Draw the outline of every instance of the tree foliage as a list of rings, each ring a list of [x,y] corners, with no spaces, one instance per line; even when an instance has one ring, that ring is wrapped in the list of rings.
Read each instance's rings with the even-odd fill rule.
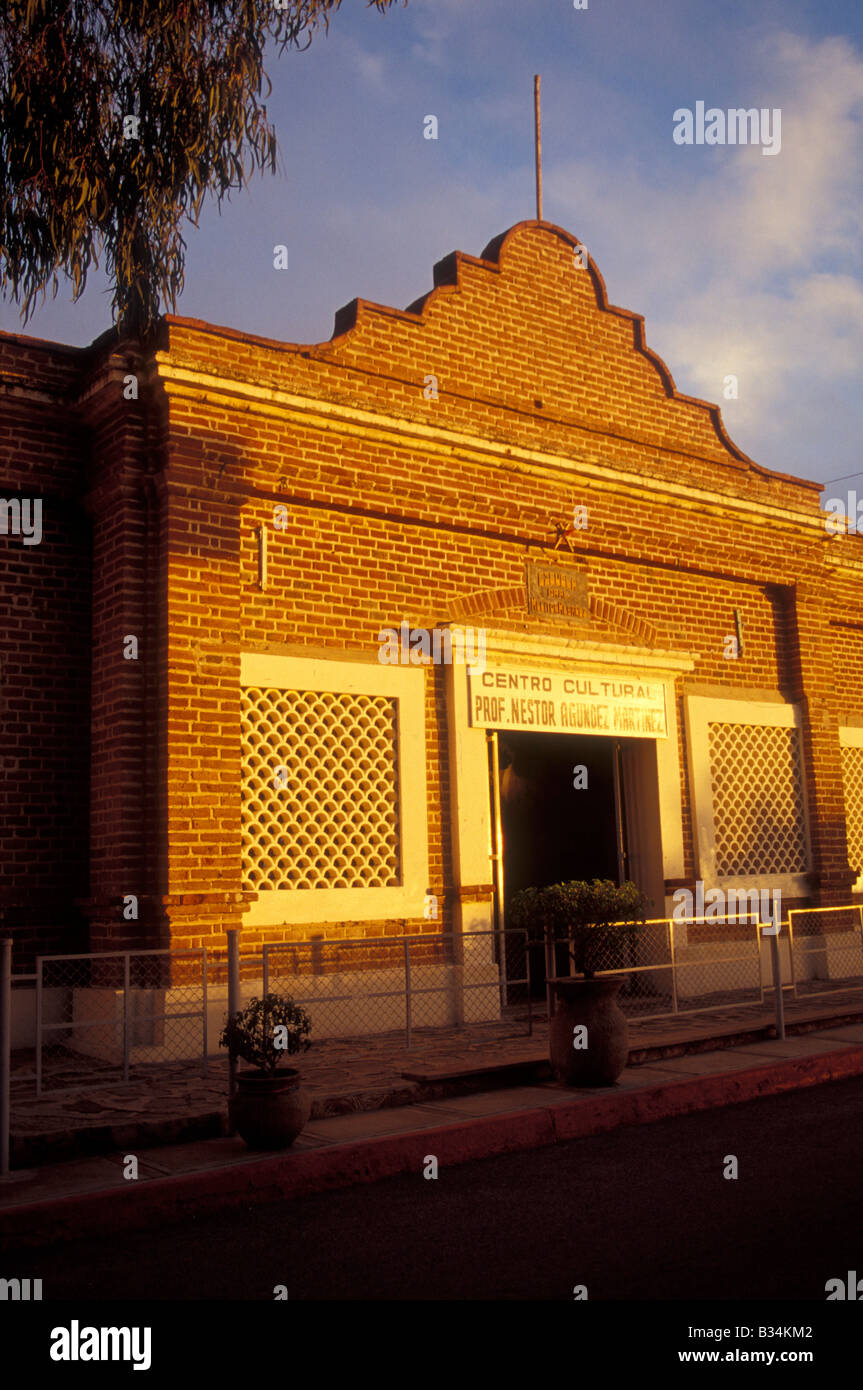
[[[85,288],[88,271],[102,255],[114,285],[113,312],[123,331],[143,335],[153,326],[162,304],[174,306],[184,281],[184,221],[195,224],[208,193],[220,201],[258,170],[277,170],[277,139],[260,96],[271,87],[264,69],[264,49],[270,40],[277,52],[306,46],[342,0],[4,0],[0,13],[0,256],[4,288],[22,306],[25,322],[50,284],[56,297],[61,273],[71,278],[76,300]],[[394,0],[367,0],[367,5],[385,11]]]

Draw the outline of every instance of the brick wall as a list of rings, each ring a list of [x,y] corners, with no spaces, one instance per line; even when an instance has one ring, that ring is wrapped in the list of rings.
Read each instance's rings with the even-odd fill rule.
[[[358,301],[339,312],[332,341],[308,347],[277,343],[173,316],[165,320],[158,352],[141,367],[147,388],[134,408],[122,401],[123,346],[108,340],[85,357],[2,339],[14,371],[53,374],[77,401],[75,421],[60,419],[56,453],[69,456],[67,487],[86,491],[96,530],[92,667],[94,711],[92,929],[102,946],[131,935],[110,904],[135,882],[148,905],[137,936],[199,945],[243,920],[239,810],[239,663],[242,650],[374,655],[384,626],[424,626],[466,614],[475,595],[522,590],[525,560],[549,558],[554,520],[569,518],[576,502],[589,507],[589,524],[554,561],[587,571],[593,604],[592,635],[637,644],[638,622],[651,626],[657,647],[697,653],[696,669],[678,684],[678,699],[693,686],[778,693],[805,703],[807,780],[816,813],[814,900],[833,901],[847,893],[837,725],[863,713],[863,538],[828,539],[818,523],[818,487],[757,466],[728,440],[718,407],[678,395],[667,367],[646,346],[642,319],[610,305],[597,268],[576,269],[573,237],[547,224],[524,223],[489,245],[483,258],[453,255],[435,267],[435,290],[404,312]],[[452,921],[448,762],[442,672],[426,673],[430,887],[444,907],[439,921],[324,923],[324,935],[439,930]],[[145,635],[144,665],[117,664],[117,635],[122,627]],[[682,733],[680,754],[687,874],[695,873]],[[257,527],[269,527],[269,586],[257,588]],[[723,656],[737,609],[743,621],[744,652],[737,661]],[[517,603],[488,612],[488,623],[527,622]],[[288,506],[287,531],[272,527],[277,504]],[[280,929],[255,930],[243,939],[278,938]],[[541,630],[571,632],[567,624],[544,623]],[[41,448],[49,426],[33,426]],[[438,399],[423,389],[433,374]]]
[[[91,533],[81,489],[84,443],[69,398],[83,354],[27,338],[0,335],[0,460],[0,496],[42,502],[42,540],[26,545],[22,536],[0,533],[0,726],[2,730],[2,777],[0,781],[0,838],[3,870],[0,879],[1,928],[15,939],[14,969],[30,968],[35,952],[76,950],[86,942],[85,920],[76,904],[87,892],[88,836]]]

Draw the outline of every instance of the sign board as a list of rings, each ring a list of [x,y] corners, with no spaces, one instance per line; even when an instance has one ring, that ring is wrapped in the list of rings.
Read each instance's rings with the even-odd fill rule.
[[[528,613],[548,616],[573,616],[583,619],[589,615],[588,579],[587,573],[555,565],[528,564],[525,568],[526,597]]]
[[[668,737],[664,682],[633,677],[617,672],[578,672],[518,667],[489,667],[478,673],[468,667],[470,722],[473,727],[549,732],[578,733],[617,737]]]

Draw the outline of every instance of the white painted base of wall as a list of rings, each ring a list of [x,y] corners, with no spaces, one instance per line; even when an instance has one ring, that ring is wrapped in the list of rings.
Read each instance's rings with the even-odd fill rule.
[[[406,1031],[403,969],[279,977],[275,962],[269,980],[270,991],[287,994],[306,1009],[312,1020],[312,1041]],[[500,1018],[499,972],[486,950],[482,962],[477,951],[465,951],[465,964],[414,965],[411,970],[411,1028],[416,1029],[496,1021]],[[194,1060],[203,1056],[202,1017],[180,1017],[195,1012],[186,986],[175,989],[135,989],[129,995],[130,1062],[137,1063]],[[44,990],[43,1017],[46,1022],[68,1021],[68,1027],[48,1034],[47,1038],[81,1055],[122,1065],[124,996],[122,990],[92,988]],[[36,1042],[35,991],[18,990],[13,1001],[13,1047],[34,1047]],[[227,989],[223,986],[208,991],[207,1048],[209,1055],[219,1054],[218,1038],[227,1016]],[[263,993],[263,980],[251,978],[241,982],[243,1002]]]
[[[718,965],[714,963],[701,965],[699,956],[708,954],[700,948],[695,948],[692,953],[686,952],[682,961],[678,961],[677,982],[677,995],[679,1008],[708,1007],[718,994],[740,993],[742,1002],[761,993],[761,987],[757,958],[753,958],[752,962]],[[733,1006],[734,1000],[729,1000],[729,1007]]]
[[[308,1012],[312,1021],[312,1039],[362,1036],[406,1029],[404,969],[348,972],[324,975],[279,977],[274,962],[269,981],[270,990],[288,995]],[[500,995],[498,967],[488,960],[480,967],[474,958],[468,965],[413,965],[411,969],[411,1028],[454,1027],[469,1023],[494,1021],[500,1019]],[[262,993],[262,982],[243,981],[244,999]]]
[[[34,1048],[36,1039],[36,986],[29,988],[16,987],[12,990],[11,1025],[11,1050]],[[66,988],[45,988],[42,993],[43,1007],[43,1020],[45,1024],[62,1022],[70,1017],[70,990]],[[62,1037],[62,1032],[55,1036]]]
[[[675,949],[678,1001],[682,1007],[698,1007],[700,1003],[708,1003],[712,995],[729,992],[753,993],[773,986],[771,948],[769,939],[762,938],[760,944],[760,964],[755,942],[736,942],[728,946],[728,954],[737,958],[726,961],[717,957],[718,942],[683,944],[683,928],[676,932]],[[790,985],[792,981],[787,939],[780,938],[779,950],[782,985]]]
[[[812,948],[813,938],[796,937],[794,955],[795,971],[799,980],[842,980],[863,975],[863,951],[860,932],[830,934],[825,938],[827,949]]]

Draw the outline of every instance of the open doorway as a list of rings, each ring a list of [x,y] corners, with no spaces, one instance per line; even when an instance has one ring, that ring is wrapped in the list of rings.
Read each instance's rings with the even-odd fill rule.
[[[507,732],[498,735],[498,749],[505,891],[506,900],[521,888],[545,885],[567,879],[610,878],[620,882],[614,764],[617,741],[601,737],[547,733]],[[585,768],[588,786],[575,790],[574,768]]]
[[[520,889],[574,879],[607,878],[621,884],[628,876],[627,818],[623,798],[620,741],[597,736],[501,731],[497,740],[498,783],[500,810],[500,869],[498,885],[503,901],[503,925],[510,926],[508,904]],[[544,998],[547,972],[544,947],[538,943],[530,949],[531,996]],[[508,942],[506,976],[511,980],[525,977],[523,953]],[[558,946],[554,974],[569,974],[567,946]],[[576,774],[577,767],[586,771],[586,786],[577,786],[585,774]]]

